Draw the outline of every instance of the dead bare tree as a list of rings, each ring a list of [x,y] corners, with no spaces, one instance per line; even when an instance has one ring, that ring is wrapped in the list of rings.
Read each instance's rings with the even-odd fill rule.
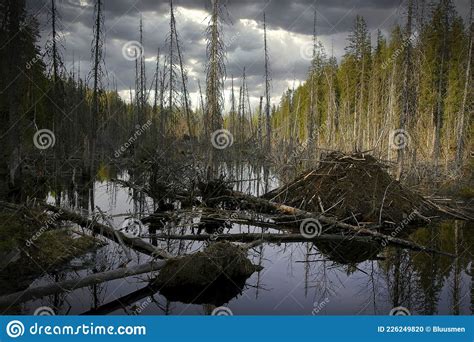
[[[444,105],[443,96],[446,86],[446,66],[448,57],[447,54],[449,22],[449,5],[448,1],[441,1],[442,11],[442,43],[438,53],[439,63],[438,67],[437,92],[436,110],[434,120],[434,141],[433,152],[435,175],[439,174],[438,173],[439,160],[441,152],[441,138],[443,123]]]
[[[473,0],[471,0],[471,6],[469,28],[469,47],[467,60],[466,73],[463,94],[462,104],[459,113],[457,129],[457,138],[456,161],[456,166],[459,171],[463,165],[463,160],[465,144],[465,135],[466,127],[469,127],[469,123],[470,122],[466,123],[466,110],[468,95],[471,89],[470,81],[472,81],[471,68],[472,57],[473,41],[474,26],[472,21],[473,17]]]
[[[53,85],[51,99],[54,99],[54,104],[51,109],[53,128],[53,130],[57,132],[61,131],[65,122],[63,122],[64,117],[61,114],[65,106],[64,97],[64,87],[62,79],[64,68],[62,52],[63,48],[62,43],[62,35],[59,33],[61,20],[57,9],[55,0],[51,0],[50,18],[51,24],[51,35],[46,45],[46,54],[49,58],[50,68],[50,73]],[[66,145],[63,136],[59,134],[59,138],[61,141],[58,147],[64,151]],[[54,149],[56,156],[59,149]]]
[[[91,69],[91,75],[93,83],[92,94],[92,104],[90,114],[90,127],[88,139],[89,149],[88,155],[90,163],[89,166],[89,173],[93,174],[95,155],[96,150],[98,123],[100,115],[100,101],[102,84],[103,70],[102,64],[103,62],[103,47],[104,43],[103,36],[104,36],[103,31],[104,19],[102,7],[102,0],[96,0],[94,9],[95,17],[95,21],[93,29],[92,53],[93,65]]]
[[[312,63],[310,71],[310,103],[308,123],[308,138],[311,145],[314,140],[315,136],[314,137],[315,112],[317,109],[317,105],[315,97],[315,71],[316,73],[314,62],[316,58],[317,48],[316,43],[317,45],[317,33],[316,29],[317,19],[316,8],[314,9],[313,28],[313,44],[312,59]]]
[[[137,96],[138,121],[138,125],[143,125],[146,120],[146,109],[147,97],[146,82],[145,59],[143,45],[143,22],[142,17],[140,17],[139,32],[139,43],[140,41],[139,49],[142,51],[138,51],[138,64],[139,68]]]
[[[235,130],[236,128],[236,116],[235,101],[234,82],[234,78],[232,74],[231,79],[231,103],[230,122],[230,129],[232,133],[232,134],[236,134]]]
[[[263,15],[264,17],[264,41],[265,63],[265,96],[266,102],[265,106],[266,124],[266,148],[268,152],[271,152],[271,132],[270,109],[270,87],[269,64],[269,58],[268,54],[267,41],[266,26],[265,11]]]
[[[258,115],[257,134],[257,138],[259,146],[261,147],[263,143],[262,140],[263,137],[262,132],[262,125],[263,121],[262,114],[263,96],[260,96],[259,107]]]
[[[186,120],[188,128],[188,133],[190,137],[194,137],[194,133],[192,129],[191,115],[189,105],[187,85],[187,74],[184,65],[178,35],[176,28],[175,16],[173,11],[171,8],[171,21],[173,21],[174,33],[175,40],[179,63],[181,76],[182,87],[183,89],[184,105]]]
[[[221,2],[218,0],[213,0],[212,5],[211,18],[207,30],[207,59],[208,61],[206,69],[206,115],[205,120],[206,134],[206,139],[209,140],[210,133],[222,127],[222,117],[221,113],[222,109],[224,80],[226,75],[225,68],[225,46],[223,41],[222,28],[223,23]]]
[[[160,50],[158,47],[157,52],[156,59],[156,63],[154,79],[154,91],[153,112],[153,117],[154,127],[158,121],[158,102],[160,89],[159,84],[160,86]]]
[[[176,49],[176,29],[174,17],[174,13],[173,0],[169,0],[170,10],[170,31],[167,39],[168,41],[169,47],[167,59],[168,69],[167,67],[168,87],[168,109],[166,114],[162,117],[163,123],[164,134],[167,135],[170,129],[169,124],[175,124],[175,117],[174,112],[176,107],[178,107],[177,102],[177,97],[179,96],[178,89],[177,78],[178,80],[178,70],[179,66],[178,55]]]
[[[402,108],[399,123],[399,129],[405,130],[409,126],[411,121],[409,116],[413,113],[415,97],[414,95],[415,91],[412,79],[413,70],[412,51],[412,44],[411,40],[412,30],[413,0],[408,1],[408,14],[405,35],[406,46],[404,51],[403,68],[403,77],[402,100]],[[397,166],[396,179],[400,180],[404,167],[405,153],[405,149],[402,148],[397,150]]]

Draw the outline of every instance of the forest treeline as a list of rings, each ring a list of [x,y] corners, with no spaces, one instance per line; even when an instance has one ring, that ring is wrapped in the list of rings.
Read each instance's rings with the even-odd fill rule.
[[[302,86],[287,91],[272,116],[272,124],[280,131],[275,131],[276,140],[290,141],[295,136],[302,142],[312,137],[318,146],[332,149],[365,151],[370,150],[385,159],[398,159],[399,150],[404,150],[406,163],[429,162],[436,167],[444,165],[445,169],[462,166],[467,153],[473,147],[469,138],[472,127],[473,92],[472,81],[472,8],[470,23],[465,24],[449,0],[442,0],[428,5],[423,1],[409,1],[406,10],[406,25],[394,27],[388,39],[377,30],[375,47],[371,44],[372,38],[363,17],[357,16],[340,64],[333,55],[329,55],[320,43],[316,43],[308,79]]]
[[[47,28],[41,33],[36,18],[27,12],[25,0],[0,0],[0,139],[3,149],[0,172],[5,181],[12,182],[21,172],[21,165],[36,151],[33,138],[40,129],[48,129],[54,133],[54,146],[46,151],[59,158],[81,158],[92,170],[96,160],[113,159],[117,150],[147,123],[147,133],[141,134],[139,144],[131,144],[119,158],[136,156],[137,149],[155,150],[179,138],[198,144],[207,142],[215,129],[226,128],[231,132],[236,146],[255,148],[267,155],[295,150],[309,151],[317,160],[320,150],[369,151],[382,158],[397,161],[399,177],[410,167],[426,161],[433,164],[436,171],[461,169],[472,148],[471,142],[473,97],[472,76],[472,4],[469,22],[465,22],[456,11],[452,0],[438,0],[430,3],[420,0],[409,0],[404,10],[404,23],[393,28],[388,38],[380,31],[370,32],[363,17],[357,16],[343,56],[339,62],[318,40],[316,10],[307,81],[296,88],[289,89],[282,95],[280,103],[270,103],[272,48],[267,46],[265,18],[263,42],[265,67],[265,92],[261,94],[259,106],[252,109],[244,68],[242,76],[225,75],[224,9],[220,1],[212,1],[208,28],[205,33],[207,44],[206,79],[199,83],[199,103],[191,105],[188,87],[185,53],[177,32],[173,4],[170,0],[170,19],[169,32],[157,41],[156,69],[146,71],[143,50],[143,23],[137,23],[137,46],[127,50],[131,68],[135,70],[135,84],[130,86],[130,98],[126,101],[119,96],[117,81],[105,64],[105,36],[103,0],[95,0],[90,59],[90,72],[83,79],[79,62],[66,65],[63,55],[65,37],[61,23],[61,11],[54,0],[50,0]],[[232,83],[231,99],[224,99],[224,86]],[[38,45],[40,35],[47,35],[46,47]],[[230,101],[230,110],[224,112],[225,101]]]

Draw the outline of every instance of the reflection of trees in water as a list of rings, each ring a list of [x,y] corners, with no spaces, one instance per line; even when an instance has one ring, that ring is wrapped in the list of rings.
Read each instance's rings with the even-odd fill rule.
[[[386,259],[380,263],[384,272],[385,280],[389,296],[388,300],[391,306],[404,306],[413,311],[428,315],[438,314],[440,309],[439,304],[441,294],[444,293],[443,288],[448,287],[446,293],[449,295],[447,313],[452,314],[460,314],[462,310],[462,301],[464,297],[467,303],[468,292],[467,285],[463,283],[463,269],[466,273],[472,260],[473,241],[468,239],[463,232],[464,223],[456,222],[446,222],[436,226],[421,228],[413,232],[410,238],[417,242],[439,250],[444,250],[459,255],[458,259],[436,254],[420,252],[409,252],[404,250],[389,248],[384,253]]]
[[[68,296],[67,293],[57,293],[57,294],[43,298],[44,302],[42,302],[42,306],[47,306],[51,308],[58,314],[62,314],[67,315],[71,309],[71,305],[68,300]],[[60,272],[51,274],[46,277],[48,279],[48,283],[56,283],[66,280],[67,276],[66,272]]]
[[[440,293],[444,285],[450,274],[455,259],[433,254],[423,253],[412,253],[411,263],[416,274],[415,283],[419,290],[416,303],[416,307],[421,314],[434,314],[438,313],[438,305]],[[453,251],[454,241],[454,236],[451,226],[420,228],[410,236],[416,241],[423,243],[427,246],[441,250]]]
[[[453,224],[454,234],[453,232],[454,246],[454,253],[460,256],[453,261],[452,274],[450,278],[450,291],[451,297],[450,301],[451,305],[451,309],[450,314],[458,315],[461,314],[473,313],[474,305],[474,276],[473,272],[474,268],[474,240],[472,236],[472,223],[467,222],[455,221]],[[466,309],[468,306],[468,299],[470,299],[471,306],[470,310],[463,311],[463,301],[466,302]]]
[[[357,294],[359,298],[366,298],[366,302],[359,308],[347,308],[361,312],[370,308],[370,313],[386,314],[383,303],[388,302],[390,307],[405,306],[411,310],[425,314],[434,314],[439,312],[439,300],[444,286],[449,286],[449,313],[456,314],[465,313],[470,298],[471,313],[474,313],[474,237],[467,224],[458,223],[426,228],[421,228],[411,234],[410,239],[433,248],[459,254],[461,258],[455,259],[433,254],[410,252],[390,247],[383,252],[384,261],[374,261],[372,257],[381,252],[374,245],[357,246],[353,243],[321,243],[283,244],[273,251],[271,262],[281,258],[286,261],[288,276],[293,276],[299,256],[303,256],[304,267],[301,280],[304,284],[304,297],[313,296],[313,303],[322,303],[328,298],[342,295],[343,286],[354,273],[364,282]],[[80,163],[62,164],[63,172],[47,172],[48,178],[47,183],[57,203],[87,210],[94,208],[97,191],[94,184],[96,180],[83,175]],[[259,195],[272,188],[275,181],[269,169],[258,163],[225,162],[218,169],[220,174],[232,181],[235,189]],[[118,267],[125,258],[120,246],[112,244],[95,254],[96,265],[88,273],[96,273]],[[160,240],[152,243],[174,255],[189,254],[206,246],[210,242]],[[157,203],[148,202],[145,193],[130,189],[131,215],[155,210]],[[109,282],[89,288],[92,309],[102,308],[104,299],[110,291]],[[176,224],[166,224],[163,233],[182,235],[190,233],[193,220],[184,217]],[[160,294],[148,291],[146,296],[152,296],[156,309],[165,314],[174,313],[172,303]],[[67,313],[71,306],[63,294],[44,299],[50,306]],[[105,193],[109,196],[111,208],[116,205],[118,185],[107,181],[100,186],[106,187]],[[149,182],[149,173],[136,169],[128,172],[133,183]],[[248,225],[232,224],[231,233],[262,232],[261,228]],[[249,286],[256,287],[256,299],[261,289],[265,289],[265,271],[256,274],[256,284]],[[254,257],[259,265],[265,264],[264,255],[269,244],[258,246]],[[58,281],[73,274],[60,273],[52,276],[51,281]],[[34,191],[35,182],[26,192]],[[38,194],[46,196],[47,192],[38,190]],[[206,311],[212,312],[213,304]],[[210,305],[212,299],[206,299]]]
[[[414,299],[418,297],[417,292],[417,288],[414,284],[415,273],[410,258],[410,254],[408,251],[394,248],[387,248],[384,254],[385,260],[381,261],[381,265],[386,285],[387,296],[386,300],[389,305],[389,309],[386,314],[392,308],[402,306],[412,310],[414,303]]]

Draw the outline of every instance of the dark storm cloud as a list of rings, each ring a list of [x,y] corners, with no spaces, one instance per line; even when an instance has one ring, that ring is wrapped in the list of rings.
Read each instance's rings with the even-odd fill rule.
[[[227,51],[227,87],[230,86],[230,76],[234,76],[237,84],[245,66],[249,90],[255,101],[263,93],[263,11],[266,15],[272,82],[272,96],[277,97],[295,80],[304,80],[310,61],[302,55],[301,48],[310,43],[313,29],[313,11],[317,9],[317,31],[329,55],[333,44],[335,56],[340,57],[346,44],[347,33],[351,30],[356,15],[364,15],[373,36],[378,28],[387,33],[394,24],[404,24],[406,1],[396,0],[359,0],[355,1],[333,0],[299,0],[291,1],[281,0],[261,1],[241,0],[237,1],[226,1],[227,23],[224,28],[224,38]],[[161,48],[164,54],[166,47],[165,41],[169,28],[169,1],[145,0],[104,0],[106,48],[105,58],[109,79],[114,78],[122,95],[134,84],[134,62],[125,59],[122,54],[122,47],[127,41],[138,40],[138,26],[141,15],[144,23],[144,43],[148,80],[152,80],[157,47]],[[206,47],[203,41],[211,1],[199,0],[175,0],[177,26],[186,65],[189,71],[189,88],[192,93],[197,93],[197,78],[203,85],[205,78]],[[89,72],[93,19],[93,0],[57,0],[62,25],[65,64],[70,67],[74,56],[76,66],[81,63],[81,76],[85,76]],[[29,12],[37,16],[41,24],[42,35],[39,45],[43,47],[49,35],[48,13],[49,0],[29,0]],[[468,8],[468,0],[460,0],[455,3],[460,10]]]

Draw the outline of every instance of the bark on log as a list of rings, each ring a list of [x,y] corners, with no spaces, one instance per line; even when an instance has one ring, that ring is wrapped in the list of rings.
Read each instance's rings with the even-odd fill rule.
[[[317,241],[336,241],[347,242],[354,241],[362,243],[375,243],[380,244],[380,239],[375,239],[370,236],[350,236],[338,234],[324,234],[310,238],[306,238],[298,234],[268,234],[246,233],[239,234],[197,235],[173,235],[163,234],[149,235],[152,237],[159,239],[202,241],[212,240],[216,241],[223,240],[233,242],[249,242],[258,240],[262,240],[263,242],[286,243],[308,242]],[[403,247],[411,250],[420,251],[425,251],[429,250],[432,253],[436,253],[446,255],[451,257],[455,257],[455,255],[424,247],[413,243],[413,246],[404,245]],[[391,244],[398,245],[400,244],[388,242]],[[412,242],[404,240],[407,244]]]
[[[158,234],[148,236],[158,239],[185,240],[196,241],[207,241],[211,240],[216,241],[223,240],[231,242],[251,242],[257,240],[263,240],[264,242],[289,243],[319,241],[353,241],[369,243],[374,241],[372,237],[352,236],[346,236],[338,234],[326,234],[310,238],[306,238],[298,234],[269,234],[247,233],[240,233],[238,234],[218,234],[214,235],[210,234],[202,235],[180,235]]]
[[[128,236],[107,226],[82,216],[69,210],[51,205],[45,204],[44,207],[50,211],[61,215],[57,219],[70,221],[90,230],[120,244],[122,242],[129,247],[139,252],[152,256],[165,259],[172,257],[165,251],[160,249],[141,239]]]
[[[97,284],[113,280],[150,272],[159,270],[166,264],[166,260],[158,260],[147,263],[127,268],[121,268],[101,273],[90,275],[80,279],[72,279],[44,286],[28,289],[0,297],[0,307],[5,307],[18,304],[27,301],[62,292],[75,290],[80,288]]]
[[[279,213],[289,215],[293,215],[299,219],[317,219],[319,222],[337,227],[342,229],[360,234],[368,235],[379,241],[385,241],[402,247],[414,249],[429,253],[437,253],[452,257],[456,257],[455,255],[441,251],[435,250],[410,241],[383,234],[374,230],[378,226],[371,226],[371,229],[351,225],[337,220],[337,219],[325,216],[321,214],[308,212],[292,207],[242,193],[238,192],[234,192],[232,196],[225,196],[219,197],[219,202],[225,197],[231,200],[238,200],[241,209],[251,209],[262,213],[269,214]],[[217,199],[211,199],[211,201],[215,201]]]

